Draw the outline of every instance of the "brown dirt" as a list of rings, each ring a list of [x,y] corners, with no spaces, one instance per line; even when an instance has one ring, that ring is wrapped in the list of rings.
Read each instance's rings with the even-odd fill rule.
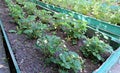
[[[19,66],[22,73],[58,73],[58,71],[55,65],[54,64],[46,65],[45,60],[44,61],[45,57],[40,50],[36,48],[34,44],[35,44],[36,40],[31,39],[31,40],[27,38],[24,34],[20,35],[15,33],[9,33],[8,31],[12,29],[16,29],[17,24],[16,24],[10,21],[14,21],[13,20],[9,15],[9,11],[4,1],[2,0],[0,0],[0,17],[2,20],[5,27],[5,30],[7,34],[11,45],[15,56]],[[93,64],[90,59],[86,59],[85,62],[85,66],[86,66],[83,73],[90,73],[94,70],[99,67],[99,64]],[[75,46],[69,46],[67,47],[74,51],[76,50]],[[80,52],[79,55],[82,55]]]
[[[1,31],[1,27],[0,30],[0,73],[10,73],[9,65],[8,64],[8,60],[7,62],[8,58],[6,57],[5,50],[5,49],[3,45],[3,37]]]

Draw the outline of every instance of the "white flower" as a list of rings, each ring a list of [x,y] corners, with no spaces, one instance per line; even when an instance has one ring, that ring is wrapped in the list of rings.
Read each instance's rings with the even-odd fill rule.
[[[101,40],[100,41],[101,43],[105,43]]]
[[[65,43],[63,46],[66,48],[66,47]]]
[[[47,43],[49,42],[46,40],[44,40],[45,45]]]
[[[61,41],[66,42],[64,40]]]
[[[37,43],[38,44],[41,42],[38,40]]]
[[[64,19],[64,17],[61,18]]]

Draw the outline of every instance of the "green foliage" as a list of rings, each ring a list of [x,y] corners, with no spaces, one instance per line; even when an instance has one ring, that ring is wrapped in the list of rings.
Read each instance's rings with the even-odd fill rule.
[[[120,7],[118,10],[114,10],[113,13],[115,13],[111,15],[110,17],[110,19],[111,17],[110,22],[116,24],[120,24]]]
[[[28,0],[16,0],[16,1],[18,4],[22,4]]]
[[[36,10],[37,10],[36,5],[35,3],[29,2],[24,2],[23,4],[24,6],[23,7],[25,11],[29,14],[33,14],[35,9]]]
[[[18,31],[14,30],[9,30],[10,33],[16,33]]]
[[[9,6],[10,11],[13,17],[19,26],[17,27],[20,27],[16,29],[18,29],[20,33],[24,33],[25,34],[30,38],[39,38],[37,41],[37,45],[44,54],[48,57],[50,61],[60,66],[61,70],[59,70],[59,72],[64,73],[66,73],[71,69],[76,73],[80,70],[82,69],[83,60],[79,56],[77,53],[73,52],[68,50],[63,40],[59,37],[52,35],[45,35],[46,31],[50,29],[48,28],[61,29],[62,29],[67,36],[71,40],[77,40],[81,38],[81,36],[83,36],[86,31],[87,26],[85,22],[83,22],[80,20],[73,19],[73,17],[72,16],[64,15],[66,14],[54,13],[54,14],[48,11],[44,10],[37,10],[36,6],[37,5],[31,2],[26,2],[28,1],[21,2],[24,0],[17,0],[18,4],[18,5],[13,3],[10,1],[11,3],[7,2]],[[112,52],[112,48],[106,44],[102,41],[101,41],[96,37],[91,38],[93,39],[87,39],[85,44],[81,49],[81,50],[86,57],[91,57],[91,56],[96,59],[103,61],[104,59],[99,55],[107,51],[108,52]],[[96,15],[97,15],[97,8],[99,8],[99,5],[95,10],[95,11],[93,10]],[[74,6],[69,4],[73,3],[71,2],[67,4],[71,6],[69,7],[72,8]],[[86,13],[87,15],[87,11],[91,8],[88,8],[88,10],[84,10]],[[12,30],[11,30],[10,32],[16,32]],[[46,23],[49,25],[44,24],[42,23]],[[114,17],[114,21],[116,20]],[[97,17],[99,18],[99,16],[96,16]],[[9,0],[5,0],[8,1],[9,1]],[[95,6],[97,6],[96,4]],[[64,4],[63,5],[64,7]]]
[[[22,33],[26,34],[29,38],[39,38],[37,37],[42,36],[43,32],[44,34],[46,30],[47,32],[48,28],[46,24],[42,24],[41,22],[36,22],[36,16],[32,15],[30,15],[26,18],[22,18],[24,19],[19,20],[20,26],[19,24],[19,28],[21,32]]]
[[[60,53],[58,57],[57,58],[53,58],[52,56],[51,61],[61,66],[65,72],[66,73],[68,69],[69,70],[71,69],[74,70],[75,73],[76,73],[80,70],[82,69],[82,65],[84,61],[83,61],[81,57],[78,57],[80,56],[76,53],[71,51],[65,51],[61,53]],[[62,70],[62,72],[63,72],[63,71]]]
[[[44,23],[49,23],[52,18],[51,14],[50,16],[51,12],[50,11],[42,10],[34,10],[34,14],[38,17],[39,17],[40,21]]]
[[[41,36],[45,33],[46,30],[48,30],[48,28],[46,24],[42,24],[41,22],[32,22],[34,23],[30,23],[29,26],[30,27],[26,27],[28,28],[24,30],[23,33],[25,34],[30,38],[37,38]]]
[[[80,70],[81,70],[83,65],[83,61],[79,55],[77,53],[70,51],[69,52],[65,45],[63,39],[62,41],[59,37],[52,35],[53,36],[48,35],[44,35],[46,36],[40,37],[37,41],[37,45],[41,50],[48,58],[47,61],[50,60],[50,62],[52,62],[60,66],[61,67],[59,71],[61,73],[67,73],[69,69],[70,70],[71,69],[76,73]]]
[[[62,26],[63,32],[64,30],[66,34],[67,32],[68,37],[70,37],[72,39],[80,39],[81,37],[86,31],[87,26],[86,23],[80,20],[71,19],[73,20],[69,20],[66,24],[65,22]]]
[[[25,34],[30,38],[39,38],[36,43],[37,45],[40,49],[47,57],[50,61],[60,66],[60,68],[59,72],[62,73],[68,73],[70,69],[71,70],[72,70],[76,73],[81,70],[84,62],[80,56],[75,52],[69,51],[64,42],[61,38],[53,35],[45,35],[46,31],[50,29],[48,28],[61,29],[62,29],[67,36],[71,40],[77,40],[81,38],[81,36],[83,36],[86,31],[87,26],[86,24],[88,23],[82,22],[84,21],[74,19],[73,16],[69,16],[64,14],[56,13],[53,14],[52,12],[44,10],[37,10],[36,5],[36,4],[22,0],[17,0],[18,4],[18,5],[11,2],[11,4],[8,4],[9,6],[10,11],[13,17],[19,26],[17,27],[20,27],[16,29],[18,29],[20,33],[24,33]],[[93,39],[87,39],[85,44],[81,49],[81,50],[86,57],[92,57],[99,60],[103,61],[104,60],[101,56],[101,54],[107,51],[108,52],[112,52],[112,48],[106,44],[102,41],[101,41],[96,37],[91,38]],[[97,13],[99,6],[95,9],[95,7],[93,11],[95,14],[95,16],[99,18],[101,16],[97,16]],[[84,10],[82,11],[86,14],[88,14],[87,11],[89,11],[90,7],[88,7],[87,10]],[[74,6],[70,4],[73,2],[67,3],[67,0],[66,2],[68,6],[69,4],[71,9]],[[9,31],[12,32],[16,32],[13,30]],[[44,24],[42,23],[46,23],[49,25]],[[96,3],[96,5],[94,7],[98,5]],[[114,17],[114,21],[116,20]],[[5,0],[8,1],[9,1],[10,0]],[[62,4],[63,6],[65,5],[63,4]],[[83,8],[85,9],[87,7]],[[6,2],[8,3],[10,2]]]
[[[101,0],[97,1],[99,0],[91,0],[93,1],[89,0],[74,0],[76,1],[70,0],[42,0],[43,2],[52,4],[58,6],[72,10],[79,12],[86,15],[94,17],[98,19],[102,20],[116,24],[120,22],[120,20],[119,16],[120,12],[117,12],[117,10],[113,11],[113,8],[112,10],[111,6],[115,6],[118,7],[118,11],[120,9],[119,5],[119,1],[117,5],[117,1],[115,0],[114,1],[110,0],[104,0],[106,1]]]
[[[24,17],[23,10],[19,5],[15,4],[11,4],[10,6],[9,4],[9,9],[11,13],[12,16],[17,23],[18,19],[23,18]]]
[[[62,51],[67,50],[66,47],[66,45],[65,45],[63,40],[59,39],[61,38],[53,35],[52,36],[46,35],[44,35],[46,36],[40,37],[37,41],[37,46],[39,46],[43,53],[47,54],[45,55],[48,55],[52,56],[56,54],[54,53],[57,53],[58,51],[58,53]]]
[[[61,13],[57,14],[59,13],[54,13],[53,18],[54,18],[52,22],[53,28],[56,29],[61,29],[62,25],[66,23],[67,22],[63,19],[67,16],[66,15]]]
[[[61,29],[63,24],[66,23],[65,20],[62,19],[66,17],[66,15],[65,14],[59,13],[54,13],[52,21],[49,23],[51,23],[53,27],[52,28],[57,30]]]
[[[19,27],[22,31],[23,30],[29,28],[29,25],[35,22],[36,20],[36,16],[32,15],[29,15],[25,18],[21,19],[18,21]]]
[[[48,11],[44,10],[35,10],[34,13],[37,17],[40,17],[38,18],[42,21],[40,22],[46,23],[50,23],[48,24],[53,25],[49,27],[52,28],[53,30],[53,28],[57,30],[60,29],[61,29],[65,32],[63,33],[66,33],[67,37],[73,40],[75,39],[79,39],[85,32],[87,27],[86,23],[80,20],[73,19],[72,15],[71,17],[67,15],[60,13],[54,13],[53,16],[51,15],[52,13]]]
[[[55,18],[54,22],[53,23],[54,28],[56,29],[60,29],[61,28],[64,32],[65,33],[68,35],[66,36],[72,40],[80,39],[81,36],[86,32],[86,28],[87,28],[86,22],[82,22],[84,21],[74,19],[71,15],[71,17],[67,15],[63,14],[54,14],[53,18]]]
[[[87,39],[84,46],[80,49],[85,57],[90,57],[95,60],[104,61],[104,58],[102,58],[101,54],[107,52],[112,53],[113,51],[112,47],[111,47],[107,44],[105,44],[101,39],[100,41],[98,37],[94,37],[90,39]]]

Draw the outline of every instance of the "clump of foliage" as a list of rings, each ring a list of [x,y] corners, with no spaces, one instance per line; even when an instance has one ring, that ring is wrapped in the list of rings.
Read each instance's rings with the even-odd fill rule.
[[[65,51],[61,53],[58,55],[59,56],[55,58],[51,57],[51,61],[55,63],[56,64],[60,65],[62,68],[61,70],[65,72],[65,73],[69,72],[67,71],[71,69],[76,73],[78,73],[78,70],[79,72],[82,68],[84,62],[80,56],[75,52],[69,51]]]
[[[52,17],[50,14],[52,13],[50,11],[42,10],[34,10],[34,15],[35,15],[39,18],[42,23],[49,23],[51,21]]]
[[[57,14],[59,13],[54,13],[52,22],[50,23],[53,25],[53,29],[59,30],[60,28],[61,30],[62,24],[66,23],[64,22],[66,21],[62,19],[66,17],[66,15],[61,13]]]
[[[114,14],[111,14],[110,18],[110,22],[116,24],[120,24],[120,9],[112,11]]]
[[[68,72],[68,70],[72,69],[76,73],[80,70],[82,69],[83,60],[81,59],[77,53],[73,52],[68,50],[63,41],[63,39],[62,41],[59,37],[52,35],[53,36],[48,35],[44,35],[46,36],[40,37],[37,41],[37,45],[41,50],[48,58],[47,61],[49,58],[50,62],[52,62],[56,64],[61,67],[60,70],[61,68],[60,72],[64,72],[63,71],[66,73]]]
[[[30,23],[28,28],[23,31],[23,33],[24,33],[30,38],[37,38],[43,35],[48,29],[47,25],[40,22],[32,22],[34,23]]]
[[[37,41],[37,45],[40,47],[41,51],[47,55],[51,55],[50,56],[52,55],[52,57],[55,53],[60,52],[64,50],[69,50],[65,47],[67,46],[65,45],[63,40],[59,39],[61,38],[53,35],[51,37],[50,35],[46,35],[42,37],[40,37]]]
[[[82,35],[83,37],[83,35],[86,31],[87,27],[86,22],[82,22],[84,21],[74,19],[71,15],[71,17],[67,15],[63,14],[54,14],[53,18],[55,18],[54,22],[53,23],[53,27],[56,29],[60,29],[61,28],[64,32],[65,34],[66,32],[67,38],[69,38],[71,40],[76,40],[81,38]]]
[[[80,39],[81,37],[86,31],[87,26],[86,23],[80,20],[79,20],[71,19],[73,20],[69,20],[66,24],[65,22],[62,26],[62,30],[67,34],[69,38],[74,39]]]
[[[14,19],[16,22],[20,19],[24,17],[23,9],[18,5],[13,3],[11,4],[7,4],[9,5],[9,9],[11,13],[11,15]]]
[[[32,15],[27,15],[29,16],[22,18],[24,19],[20,19],[18,23],[20,24],[19,27],[19,28],[23,30],[29,27],[30,23],[32,23],[36,21],[36,16]]]
[[[23,4],[24,6],[23,7],[25,11],[29,14],[33,14],[34,10],[37,10],[36,5],[35,3],[29,2],[24,2]]]
[[[32,15],[30,15],[26,18],[24,18],[19,21],[21,24],[21,26],[19,26],[20,32],[25,34],[30,38],[39,38],[37,37],[42,36],[42,34],[46,32],[48,30],[48,26],[47,25],[40,22],[41,21],[37,22],[36,21],[36,16]]]
[[[112,47],[105,43],[101,40],[100,41],[98,37],[92,37],[91,39],[87,39],[85,42],[85,45],[82,47],[80,49],[85,57],[90,57],[95,60],[104,61],[104,58],[100,55],[103,53],[107,52],[112,53],[113,51]]]

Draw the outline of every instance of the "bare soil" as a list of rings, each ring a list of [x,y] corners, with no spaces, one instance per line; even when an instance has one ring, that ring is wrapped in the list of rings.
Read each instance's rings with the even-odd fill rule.
[[[3,45],[3,37],[1,32],[1,28],[0,30],[0,73],[10,73],[9,65],[8,64],[8,60],[7,62],[8,58],[6,56],[5,49]]]
[[[9,30],[13,29],[16,30],[17,24],[16,25],[13,21],[12,23],[13,20],[12,17],[9,16],[9,10],[6,5],[6,3],[2,0],[0,0],[0,18],[1,18],[4,25],[4,27],[10,42],[12,48],[18,64],[22,73],[58,73],[58,67],[54,64],[46,64],[45,59],[45,57],[43,53],[37,48],[36,47],[35,45],[36,41],[35,39],[29,39],[25,36],[27,35],[22,34],[20,35],[16,33],[9,33]],[[82,53],[79,53],[79,55],[83,57],[84,60],[85,58],[85,67],[82,73],[91,73],[100,66],[100,64],[96,64],[92,63],[90,59],[87,59],[82,56]],[[77,51],[75,50],[79,48],[76,46],[70,45],[68,42],[67,44],[68,48],[73,51]],[[59,37],[59,34],[58,35]]]

